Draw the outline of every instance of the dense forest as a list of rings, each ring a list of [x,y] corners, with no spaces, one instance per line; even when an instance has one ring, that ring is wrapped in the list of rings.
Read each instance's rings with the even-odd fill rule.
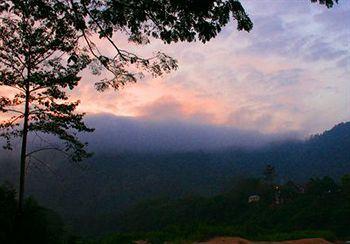
[[[0,239],[1,243],[45,243],[132,243],[136,240],[146,240],[152,243],[163,243],[167,241],[193,241],[204,240],[217,236],[239,236],[255,240],[282,240],[313,237],[320,237],[329,240],[347,240],[350,236],[350,218],[350,175],[344,175],[339,184],[329,177],[311,179],[303,186],[290,181],[282,185],[274,183],[274,171],[266,172],[264,177],[243,179],[237,182],[230,191],[211,197],[192,196],[176,200],[166,199],[157,199],[140,203],[110,221],[109,225],[114,227],[117,232],[96,238],[79,237],[73,234],[55,213],[39,206],[31,199],[27,200],[25,206],[25,220],[15,233],[16,220],[15,215],[16,207],[15,192],[10,188],[3,185],[0,189],[0,209],[1,223]]]
[[[261,147],[247,149],[235,147],[205,152],[201,151],[144,153],[122,153],[100,150],[87,164],[89,168],[82,168],[58,161],[50,162],[50,166],[41,165],[42,170],[32,171],[29,175],[29,192],[40,204],[58,212],[70,230],[85,236],[101,236],[118,230],[137,231],[163,231],[154,223],[161,223],[164,228],[173,224],[183,226],[187,219],[181,220],[181,216],[186,217],[188,211],[198,205],[199,220],[194,215],[190,219],[205,227],[214,224],[209,221],[216,211],[223,210],[215,226],[234,225],[238,223],[229,221],[234,214],[239,213],[243,216],[237,216],[237,221],[243,221],[245,214],[252,213],[257,222],[257,228],[263,225],[264,216],[272,216],[271,223],[278,218],[284,219],[283,214],[298,211],[293,207],[305,205],[305,201],[309,201],[311,210],[319,203],[325,204],[323,196],[311,193],[315,190],[308,190],[306,194],[291,193],[295,198],[286,198],[285,205],[270,208],[272,193],[270,189],[258,179],[262,177],[262,173],[267,165],[273,165],[276,171],[274,183],[288,189],[291,182],[305,187],[313,183],[322,187],[330,187],[336,192],[326,196],[334,210],[327,211],[324,223],[330,223],[324,226],[310,225],[309,230],[328,229],[334,236],[341,237],[345,235],[343,227],[331,228],[334,218],[339,225],[347,221],[336,218],[349,215],[344,191],[334,190],[344,188],[343,175],[350,170],[350,123],[342,123],[327,131],[303,141],[299,140],[271,143]],[[1,160],[1,177],[14,185],[16,170],[10,159],[7,161]],[[266,197],[262,197],[260,203],[256,205],[246,204],[248,195],[262,191],[266,191]],[[274,231],[293,231],[298,229],[287,225],[285,230],[276,229],[269,231],[262,230],[261,234],[270,234]],[[315,212],[306,210],[298,216],[307,222],[311,217],[302,214]],[[240,229],[242,235],[257,239]],[[173,209],[186,212],[166,212]],[[247,226],[253,220],[247,217]],[[318,216],[315,224],[324,217]],[[147,226],[151,229],[143,229],[139,226]],[[241,209],[233,206],[243,204]],[[175,219],[184,222],[171,222]],[[165,219],[156,219],[158,215]],[[294,224],[298,223],[300,219],[296,219]],[[333,180],[323,176],[331,176]],[[13,172],[12,178],[8,172]],[[194,238],[185,235],[182,237]],[[322,213],[322,209],[316,213]]]
[[[347,90],[350,57],[348,45],[349,29],[344,23],[349,16],[350,2],[335,0],[275,1],[207,0],[127,0],[0,0],[0,140],[0,199],[0,244],[44,244],[191,243],[219,236],[241,237],[252,240],[276,241],[315,237],[343,243],[350,238],[350,122],[339,124],[327,131],[307,138],[305,136],[344,120],[348,120]]]
[[[138,239],[147,239],[155,243],[171,240],[190,240],[194,241],[203,240],[217,236],[241,236],[249,239],[264,240],[278,240],[295,239],[309,237],[321,237],[329,240],[346,239],[350,237],[349,225],[350,205],[350,175],[344,175],[338,185],[331,177],[311,178],[303,187],[290,181],[282,185],[278,185],[261,178],[252,178],[239,181],[231,190],[223,194],[208,198],[194,196],[175,200],[160,199],[139,204],[125,213],[118,221],[121,229],[121,234],[112,234],[102,238],[103,243],[116,243]]]

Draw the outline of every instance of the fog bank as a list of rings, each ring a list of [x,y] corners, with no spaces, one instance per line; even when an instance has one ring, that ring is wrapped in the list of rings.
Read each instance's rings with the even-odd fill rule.
[[[104,114],[86,117],[87,124],[96,129],[93,133],[84,135],[83,139],[88,141],[91,149],[97,151],[107,151],[112,150],[116,152],[176,152],[180,151],[217,150],[231,147],[236,148],[254,148],[263,146],[273,142],[296,139],[301,137],[297,133],[268,135],[253,131],[243,130],[231,127],[197,124],[179,120],[159,121],[152,121],[140,118],[126,117],[120,117],[112,115]]]

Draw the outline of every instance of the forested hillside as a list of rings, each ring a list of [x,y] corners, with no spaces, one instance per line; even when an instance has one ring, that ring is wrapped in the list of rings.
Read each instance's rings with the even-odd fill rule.
[[[189,197],[176,200],[162,199],[144,202],[129,210],[115,220],[119,225],[119,232],[103,237],[104,243],[127,243],[137,239],[149,240],[153,243],[162,243],[169,240],[204,240],[217,236],[238,236],[258,240],[289,240],[310,237],[321,237],[332,241],[338,239],[348,239],[350,235],[349,225],[350,221],[348,217],[350,213],[350,175],[344,175],[338,184],[331,177],[315,178],[311,179],[302,186],[290,181],[282,185],[269,181],[264,178],[251,178],[238,181],[229,192],[212,197]]]
[[[210,151],[205,151],[134,153],[129,151],[121,152],[101,149],[97,151],[92,159],[83,163],[83,168],[60,159],[59,154],[55,155],[58,160],[52,161],[52,155],[42,155],[43,159],[41,164],[30,163],[28,190],[41,204],[56,210],[72,224],[80,222],[78,226],[81,231],[88,232],[93,229],[97,232],[104,232],[105,228],[102,222],[108,222],[122,212],[137,203],[144,200],[164,197],[172,199],[196,195],[201,196],[212,196],[230,189],[239,179],[260,176],[267,164],[273,165],[277,171],[276,183],[283,184],[291,180],[302,183],[313,177],[332,176],[336,181],[345,173],[350,171],[350,123],[342,123],[328,131],[304,141],[298,140],[271,143],[262,147],[244,148],[228,147]],[[6,158],[2,158],[0,176],[1,181],[15,182],[17,171],[17,163],[8,153]]]

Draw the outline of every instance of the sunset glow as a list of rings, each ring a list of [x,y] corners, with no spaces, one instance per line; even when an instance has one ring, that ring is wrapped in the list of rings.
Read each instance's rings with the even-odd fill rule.
[[[145,56],[151,55],[153,51],[161,50],[178,60],[179,69],[156,79],[148,75],[136,84],[130,84],[118,91],[109,90],[100,94],[94,89],[93,83],[104,77],[93,76],[89,71],[85,71],[79,86],[73,93],[73,99],[81,100],[80,110],[89,114],[108,113],[121,116],[144,117],[151,120],[183,120],[191,122],[233,126],[239,128],[257,130],[263,132],[287,132],[296,131],[306,134],[318,132],[335,124],[350,119],[350,95],[349,82],[350,52],[349,48],[350,38],[350,31],[346,20],[350,20],[350,2],[342,1],[331,10],[305,1],[243,1],[244,6],[253,19],[254,27],[250,33],[236,31],[234,23],[229,24],[218,37],[206,44],[198,43],[179,43],[167,45],[155,40],[145,46],[134,46],[116,35],[115,39],[121,46]],[[115,52],[106,44],[96,38],[96,44],[102,47],[103,52]]]

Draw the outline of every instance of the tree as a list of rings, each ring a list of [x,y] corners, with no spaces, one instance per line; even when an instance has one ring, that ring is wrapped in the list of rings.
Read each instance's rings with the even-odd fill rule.
[[[238,0],[183,0],[179,1],[149,0],[128,1],[124,0],[115,1],[95,0],[64,0],[27,0],[26,2],[35,11],[30,14],[36,19],[42,19],[52,23],[56,22],[57,17],[64,18],[66,22],[80,34],[79,39],[74,43],[78,46],[80,39],[85,41],[87,48],[94,58],[92,61],[93,71],[98,74],[102,68],[107,69],[113,76],[109,78],[104,78],[95,84],[99,92],[111,87],[116,89],[129,82],[134,82],[141,76],[141,72],[145,70],[157,76],[177,68],[177,61],[162,52],[156,52],[153,57],[144,58],[126,50],[121,49],[113,38],[117,34],[127,36],[130,42],[138,44],[148,44],[151,38],[160,39],[167,43],[182,41],[193,41],[197,40],[205,42],[215,37],[230,20],[231,16],[237,20],[237,30],[251,30],[253,24]],[[115,55],[108,56],[102,53],[92,40],[96,36],[107,41],[115,49]],[[16,6],[22,2],[17,0],[2,0],[5,11],[12,5]]]
[[[272,185],[277,175],[276,172],[275,167],[273,165],[267,164],[263,172],[264,178],[265,181],[271,185]]]
[[[74,113],[79,101],[71,102],[66,90],[76,87],[80,78],[77,73],[85,68],[90,61],[89,56],[75,46],[75,41],[78,37],[77,32],[64,18],[51,22],[44,19],[39,21],[30,13],[36,10],[32,6],[23,2],[2,14],[0,32],[0,85],[12,88],[13,94],[6,97],[0,96],[0,112],[9,116],[0,125],[2,131],[0,135],[6,139],[5,148],[12,149],[11,139],[18,137],[22,139],[20,158],[19,210],[22,210],[25,178],[26,158],[39,151],[46,150],[58,150],[70,156],[72,160],[79,161],[90,155],[85,149],[85,144],[81,142],[77,136],[76,132],[89,132],[93,130],[86,126],[82,120],[84,113]],[[48,146],[28,152],[27,147],[28,133],[40,133],[51,134],[64,141],[64,147]]]
[[[16,202],[16,194],[14,188],[13,190],[10,186],[3,184],[5,185],[0,185],[0,239],[0,243],[8,243],[9,237],[13,231],[13,227],[15,222]]]
[[[18,244],[23,243],[72,243],[68,240],[75,238],[66,232],[64,228],[63,222],[58,214],[37,204],[35,200],[30,198],[26,199],[24,206],[24,212],[21,223],[18,225],[16,222],[17,203],[16,192],[10,185],[0,185],[0,243],[7,243],[9,244],[14,243]]]
[[[112,1],[92,0],[76,1],[44,0],[0,0],[1,25],[0,30],[0,85],[8,87],[16,91],[13,95],[0,97],[0,112],[7,115],[7,119],[0,124],[2,131],[1,136],[6,139],[5,149],[12,149],[12,139],[18,137],[22,138],[20,159],[19,210],[23,205],[26,159],[36,152],[46,150],[59,150],[70,155],[74,161],[79,161],[90,155],[85,150],[85,144],[80,141],[75,132],[92,132],[82,120],[84,114],[74,113],[79,101],[70,102],[67,90],[76,87],[80,78],[77,74],[89,64],[94,74],[99,74],[103,66],[114,75],[111,79],[103,79],[95,84],[97,90],[102,91],[110,87],[117,89],[128,82],[135,82],[139,74],[130,70],[146,70],[156,76],[177,68],[176,60],[159,51],[152,58],[142,58],[133,53],[120,49],[112,38],[113,34],[118,31],[129,37],[129,41],[140,44],[149,44],[149,37],[160,38],[166,43],[198,40],[205,42],[216,36],[223,26],[229,22],[231,13],[238,22],[238,29],[250,31],[252,23],[239,2],[234,0],[226,1],[158,1],[151,0],[133,1]],[[28,133],[39,133],[54,134],[65,143],[63,148],[50,146],[27,152]],[[94,34],[107,40],[116,50],[116,54],[113,58],[105,56],[92,41]],[[85,41],[85,46],[81,46],[81,40]]]
[[[341,177],[341,182],[343,194],[347,197],[350,198],[350,174],[345,174],[345,175]]]
[[[238,30],[251,31],[253,23],[238,0],[72,0],[0,0],[1,32],[1,63],[0,85],[19,90],[13,97],[0,97],[0,112],[16,114],[0,125],[5,130],[1,135],[7,139],[6,148],[11,148],[11,138],[22,137],[19,203],[20,207],[23,199],[25,162],[27,155],[27,140],[28,132],[41,132],[53,134],[66,141],[64,151],[74,151],[73,160],[80,160],[88,155],[79,139],[69,130],[84,131],[91,131],[82,121],[83,114],[74,113],[79,102],[69,102],[65,88],[73,89],[79,80],[78,73],[89,64],[94,74],[99,74],[104,67],[112,74],[112,78],[104,78],[95,84],[97,90],[103,91],[111,87],[117,89],[129,82],[135,82],[145,70],[156,76],[177,68],[176,60],[158,51],[153,57],[143,58],[129,51],[121,49],[113,38],[118,33],[127,37],[130,42],[138,44],[148,44],[152,38],[162,40],[167,43],[198,40],[204,43],[215,37],[232,18],[236,20]],[[115,51],[115,55],[109,56],[102,53],[92,40],[96,35],[110,43]],[[319,3],[332,7],[334,0],[319,0]],[[23,129],[17,129],[21,124]]]
[[[331,178],[327,176],[326,176],[322,178],[315,177],[317,178],[311,178],[307,184],[307,191],[309,194],[313,194],[319,196],[323,196],[327,194],[333,194],[339,191],[339,187],[340,188],[335,181]]]
[[[338,3],[339,0],[311,0],[311,2],[319,2],[317,3],[325,5],[327,8],[332,8],[335,3]]]

